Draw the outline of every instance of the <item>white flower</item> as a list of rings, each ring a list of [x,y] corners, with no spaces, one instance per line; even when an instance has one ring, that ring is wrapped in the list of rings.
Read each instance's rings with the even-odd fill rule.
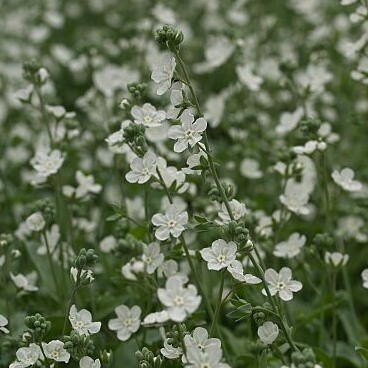
[[[100,368],[101,366],[100,360],[98,359],[94,360],[90,357],[89,356],[85,356],[80,359],[79,366],[81,368]]]
[[[76,198],[81,198],[88,194],[89,193],[98,193],[102,190],[102,186],[100,184],[96,184],[94,181],[94,177],[91,175],[84,175],[83,172],[82,172],[78,170],[76,173],[76,179],[79,185],[78,186],[75,191]]]
[[[307,206],[309,199],[309,195],[305,193],[301,193],[297,190],[294,190],[294,188],[290,186],[289,188],[286,188],[285,193],[281,195],[280,196],[279,198],[281,203],[286,207],[287,207],[289,211],[293,212],[296,214],[304,215],[308,215],[310,213],[310,209]]]
[[[9,332],[9,330],[5,327],[8,323],[8,319],[4,316],[1,313],[0,316],[0,331],[6,334],[10,333]]]
[[[143,246],[143,252],[142,259],[146,267],[146,270],[148,274],[153,274],[158,267],[162,264],[164,260],[164,256],[160,251],[160,245],[157,243],[151,243],[151,244]]]
[[[168,137],[172,139],[177,140],[174,146],[174,151],[179,153],[184,151],[188,146],[192,147],[202,140],[202,133],[206,130],[207,124],[206,120],[202,117],[196,120],[190,110],[186,109],[182,114],[180,118],[181,125],[175,125],[170,127],[168,133]]]
[[[92,315],[88,310],[84,309],[77,311],[76,305],[72,305],[69,312],[69,320],[72,326],[73,330],[75,330],[79,335],[83,335],[88,336],[96,333],[100,331],[101,326],[101,322],[92,322]]]
[[[363,282],[363,287],[368,289],[368,268],[362,271],[361,275]]]
[[[184,99],[184,94],[183,87],[181,82],[176,82],[171,86],[170,93],[170,101],[172,106],[170,106],[166,114],[167,118],[170,119],[177,119],[178,116],[181,110],[181,109],[180,105],[183,103]]]
[[[26,220],[26,223],[28,227],[31,231],[38,232],[43,230],[46,224],[41,212],[38,211],[29,216]]]
[[[168,321],[170,318],[168,312],[165,310],[163,310],[163,311],[151,313],[147,315],[144,319],[142,323],[142,325],[146,325],[161,324]]]
[[[165,339],[164,342],[164,348],[161,348],[160,351],[162,355],[168,359],[175,359],[179,358],[182,354],[183,352],[181,347],[175,347],[168,342],[168,339]]]
[[[182,359],[184,364],[189,367],[194,368],[201,368],[205,367],[212,368],[231,368],[225,363],[221,362],[222,356],[221,341],[216,338],[208,338],[208,334],[207,330],[201,327],[197,327],[193,332],[192,336],[190,335],[185,335],[184,339],[184,343],[186,348],[186,356],[183,355]]]
[[[322,151],[324,151],[327,147],[326,143],[324,141],[316,140],[310,140],[305,143],[304,146],[296,146],[292,148],[293,152],[294,152],[298,154],[311,154],[317,150]]]
[[[171,85],[171,81],[175,70],[176,64],[175,58],[170,54],[165,54],[159,64],[152,70],[151,78],[154,82],[158,84],[157,95],[162,95],[169,89]]]
[[[279,296],[282,300],[287,301],[291,300],[293,297],[293,292],[299,292],[302,288],[302,283],[298,281],[292,279],[292,273],[291,269],[287,267],[283,267],[278,274],[273,268],[271,268],[266,270],[264,276],[269,288],[269,290],[272,296],[279,294]],[[265,296],[267,294],[264,288],[262,292]]]
[[[36,152],[35,157],[31,159],[31,164],[33,168],[37,171],[38,176],[45,178],[49,176],[57,173],[61,167],[64,161],[64,158],[60,150],[53,150],[48,153],[43,150]]]
[[[162,241],[168,239],[171,235],[176,238],[180,236],[185,229],[185,225],[187,224],[188,220],[188,213],[179,209],[174,205],[171,205],[166,208],[165,214],[155,214],[152,218],[152,224],[158,227],[155,232],[155,235],[157,239]]]
[[[352,169],[348,168],[343,168],[340,172],[336,170],[335,169],[331,175],[336,184],[340,186],[342,188],[347,191],[352,192],[358,191],[362,189],[362,185],[361,182],[354,180],[354,172]]]
[[[305,244],[306,240],[305,236],[298,233],[292,233],[289,237],[287,241],[284,241],[277,244],[273,253],[275,256],[285,258],[292,258],[298,255]]]
[[[82,270],[81,273],[80,277],[84,279],[88,279],[91,283],[94,279],[93,274],[93,271],[91,270]],[[72,267],[71,266],[70,273],[75,283],[77,280],[78,268]]]
[[[186,178],[185,174],[182,170],[178,170],[175,166],[167,166],[167,161],[160,156],[157,161],[157,168],[159,171],[164,183],[167,188],[171,188],[174,183],[176,183],[175,187],[178,193],[183,193],[188,188],[188,184],[185,183],[185,178]]]
[[[293,112],[285,112],[281,115],[279,124],[276,128],[276,133],[281,134],[279,135],[284,135],[296,128],[296,127],[303,116],[303,109],[300,107]]]
[[[156,156],[153,152],[149,151],[141,158],[137,157],[133,159],[130,165],[131,169],[125,176],[126,180],[130,183],[137,183],[142,184],[147,182],[152,176],[156,175],[156,167],[157,165],[156,160],[157,160]]]
[[[110,235],[108,236],[107,236],[101,240],[99,245],[100,249],[103,253],[109,253],[117,247],[117,241],[115,237],[111,235]]]
[[[263,281],[259,278],[251,274],[244,274],[243,264],[239,261],[235,260],[227,267],[228,272],[233,276],[233,278],[239,281],[244,282],[250,284],[258,284],[262,282]]]
[[[122,274],[126,279],[131,280],[137,280],[137,278],[134,274],[140,273],[144,271],[144,262],[140,260],[136,260],[135,258],[132,258],[129,262],[122,266],[121,270]]]
[[[115,312],[118,318],[113,319],[109,320],[108,325],[109,329],[114,330],[112,331],[117,331],[117,338],[122,341],[128,340],[132,334],[138,330],[140,326],[140,322],[141,308],[136,305],[130,309],[125,305],[121,305],[115,308]]]
[[[235,199],[232,199],[229,203],[231,211],[235,220],[238,220],[244,216],[248,212],[246,208],[245,204],[244,204],[240,202]],[[227,210],[225,203],[222,203],[221,208],[221,209],[218,214],[221,220],[221,223],[229,223],[231,220],[230,216]]]
[[[32,366],[43,356],[41,350],[39,346],[33,343],[31,343],[28,347],[24,347],[20,348],[16,351],[16,355],[17,361],[9,365],[9,368],[25,368],[31,366]]]
[[[331,253],[327,251],[324,258],[326,263],[334,267],[338,267],[346,265],[349,259],[349,257],[347,254],[343,254],[339,252],[333,252]]]
[[[166,118],[165,112],[161,110],[157,111],[153,105],[149,103],[145,103],[142,107],[137,106],[133,106],[131,110],[131,115],[133,116],[135,124],[143,125],[149,128],[161,126],[162,121]]]
[[[55,254],[54,251],[59,241],[60,237],[60,230],[58,225],[57,224],[53,224],[50,230],[46,232],[46,236],[50,250],[51,254],[53,254],[55,257],[58,256],[56,252]],[[37,254],[42,255],[46,255],[47,253],[47,249],[46,244],[44,239],[42,237],[41,242],[42,240],[42,244],[37,250]]]
[[[27,275],[20,274],[14,275],[10,272],[10,276],[16,287],[24,290],[25,291],[37,291],[39,287],[35,286],[35,285],[37,278],[37,273],[34,271]]]
[[[279,331],[278,325],[270,321],[266,321],[259,327],[258,328],[257,333],[259,337],[263,343],[269,345],[273,343],[276,339],[278,337]]]
[[[176,322],[180,322],[184,321],[186,317],[194,312],[198,308],[201,301],[201,297],[197,295],[197,290],[195,286],[191,284],[186,287],[184,286],[188,281],[187,277],[180,275],[176,275],[169,277],[166,281],[165,288],[158,288],[157,294],[160,301],[168,309],[166,309],[171,320]]]
[[[57,340],[53,340],[48,343],[42,343],[43,350],[46,357],[50,359],[54,360],[58,362],[63,362],[68,363],[70,358],[70,353],[65,350],[64,347],[64,343],[61,341]]]
[[[207,262],[207,266],[209,270],[220,270],[227,267],[234,261],[236,257],[237,247],[234,242],[227,242],[223,239],[219,239],[214,241],[210,247],[202,249],[200,253],[203,259]]]
[[[240,167],[240,171],[241,175],[247,178],[252,179],[257,179],[262,177],[263,175],[262,171],[259,168],[259,162],[253,159],[248,159],[246,158],[241,162]]]
[[[236,72],[241,82],[249,88],[249,90],[254,91],[259,91],[260,87],[263,82],[263,78],[258,76],[253,73],[249,65],[245,65],[243,66],[237,66],[236,68]]]

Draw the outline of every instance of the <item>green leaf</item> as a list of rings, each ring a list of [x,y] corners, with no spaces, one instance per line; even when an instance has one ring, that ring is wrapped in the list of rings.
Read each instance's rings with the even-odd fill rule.
[[[368,349],[361,346],[356,346],[355,349],[356,352],[359,353],[362,358],[366,361],[368,361]]]

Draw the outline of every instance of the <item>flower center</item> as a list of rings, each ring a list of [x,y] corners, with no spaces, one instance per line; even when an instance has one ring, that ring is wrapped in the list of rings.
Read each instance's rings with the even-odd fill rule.
[[[142,175],[149,175],[149,171],[148,168],[143,168],[142,171]]]
[[[193,130],[189,129],[185,131],[185,137],[188,138],[193,138],[193,132],[194,134]]]
[[[277,290],[281,290],[285,288],[285,283],[283,282],[278,282],[276,286]]]
[[[53,351],[52,351],[50,355],[51,355],[52,359],[56,360],[57,359],[59,358],[59,352],[55,350]]]
[[[127,327],[131,325],[132,323],[132,322],[131,318],[128,318],[123,321],[123,325]]]
[[[169,220],[167,224],[169,228],[174,228],[176,226],[177,222],[175,220],[171,219],[172,220]]]
[[[178,306],[180,306],[184,304],[184,300],[183,297],[179,296],[175,296],[174,300],[174,304]]]
[[[217,261],[220,263],[224,263],[226,259],[225,255],[223,254],[221,254],[217,257]]]
[[[151,257],[147,257],[146,256],[145,261],[147,264],[151,264],[152,262],[152,258]]]
[[[201,363],[201,364],[200,368],[211,368],[209,364],[210,363]]]
[[[144,117],[144,121],[147,123],[151,123],[153,119],[152,118],[151,116],[147,115],[145,116]]]
[[[81,328],[83,326],[83,322],[81,321],[76,321],[75,325],[76,325],[77,328]]]

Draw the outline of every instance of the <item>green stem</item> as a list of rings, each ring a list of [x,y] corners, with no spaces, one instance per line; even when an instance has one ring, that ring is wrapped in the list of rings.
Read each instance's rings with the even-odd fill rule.
[[[332,297],[334,306],[332,310],[332,337],[333,347],[332,358],[333,368],[337,367],[336,366],[336,362],[337,334],[337,320],[336,305],[335,301],[336,297],[336,283],[337,273],[334,269],[334,271],[332,271],[332,286],[331,284],[332,292]]]
[[[215,311],[214,317],[213,317],[210,329],[209,335],[212,336],[213,336],[213,334],[216,327],[217,329],[217,322],[219,314],[222,304],[222,298],[224,287],[225,274],[225,270],[224,268],[221,272],[221,278],[219,291],[218,298]]]
[[[58,284],[57,277],[55,271],[55,269],[53,265],[52,256],[51,252],[50,247],[46,233],[45,229],[43,232],[42,230],[42,236],[44,240],[46,248],[47,255],[49,266],[52,276],[54,283],[55,288],[56,296],[58,296],[59,285]]]
[[[52,147],[54,142],[53,141],[51,130],[47,116],[48,115],[46,109],[44,99],[41,90],[39,86],[35,85],[35,91],[39,101],[41,115],[45,126],[46,126],[47,133],[50,141],[50,146]]]
[[[62,334],[62,336],[64,336],[66,329],[67,322],[69,314],[70,309],[73,304],[73,301],[77,291],[79,287],[80,279],[82,270],[80,269],[78,269],[77,275],[76,277],[75,284],[68,302],[66,309],[63,327]]]

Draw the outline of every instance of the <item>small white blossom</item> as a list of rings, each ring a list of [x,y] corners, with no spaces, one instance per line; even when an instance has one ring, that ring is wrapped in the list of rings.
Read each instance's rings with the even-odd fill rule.
[[[90,357],[89,356],[85,356],[80,359],[79,366],[81,368],[100,368],[101,366],[100,360],[98,359],[94,360]]]
[[[187,277],[180,275],[175,275],[170,277],[166,281],[165,288],[158,288],[157,294],[160,301],[167,309],[166,309],[171,320],[176,322],[180,322],[184,321],[186,317],[194,312],[198,308],[202,298],[197,294],[197,290],[194,285],[190,284],[186,287],[184,286],[188,281]]]
[[[278,337],[279,331],[278,325],[270,321],[266,321],[259,327],[258,328],[257,333],[259,337],[264,344],[269,345],[273,343],[276,339]]]
[[[293,233],[289,236],[288,240],[276,244],[275,249],[273,253],[275,256],[283,258],[293,258],[298,255],[301,251],[306,241],[306,237],[303,235],[298,234],[300,233]]]
[[[39,346],[33,343],[31,343],[28,347],[24,347],[20,348],[16,351],[16,355],[17,361],[14,362],[9,365],[9,368],[24,368],[32,366],[37,363],[37,362],[43,355]]]
[[[42,150],[37,152],[34,158],[32,158],[31,163],[32,167],[36,170],[38,176],[42,178],[46,178],[52,175],[57,173],[61,167],[64,161],[64,158],[60,150],[54,150],[48,153]]]
[[[228,272],[232,275],[233,278],[241,282],[244,282],[248,284],[258,284],[262,282],[263,281],[259,278],[251,274],[244,274],[243,264],[239,261],[235,260],[227,267]]]
[[[117,338],[122,341],[127,341],[133,333],[134,333],[139,329],[141,321],[140,322],[141,308],[136,305],[130,308],[125,305],[121,305],[115,308],[115,312],[118,318],[113,319],[109,320],[108,325],[109,329],[114,330],[112,331],[117,331]]]
[[[349,168],[345,168],[340,171],[340,172],[336,170],[335,169],[331,175],[336,184],[340,186],[342,188],[347,191],[352,192],[358,191],[362,189],[362,185],[361,182],[354,180],[354,171]]]
[[[249,90],[254,91],[259,91],[260,87],[263,82],[263,78],[258,76],[254,74],[249,65],[245,65],[243,66],[238,66],[237,65],[236,70],[238,77],[240,80]]]
[[[223,239],[219,239],[214,241],[210,247],[202,249],[200,253],[203,259],[207,262],[207,266],[209,270],[220,270],[227,267],[234,261],[236,257],[237,247],[234,242],[227,242]]]
[[[362,271],[361,275],[363,282],[363,287],[368,289],[368,268]]]
[[[142,260],[144,263],[148,274],[153,274],[158,267],[162,264],[164,260],[164,256],[160,251],[160,245],[157,243],[151,243],[151,244],[143,246],[143,251]]]
[[[149,151],[141,158],[137,157],[133,159],[130,165],[131,169],[125,176],[126,180],[130,183],[135,183],[142,184],[147,182],[151,177],[156,175],[157,160],[156,156],[153,152]]]
[[[259,162],[253,159],[250,159],[246,158],[241,162],[240,167],[240,171],[241,175],[247,178],[252,179],[257,179],[262,177],[263,175],[262,171],[259,168]]]
[[[37,274],[36,272],[32,272],[27,275],[20,274],[14,275],[10,272],[10,276],[16,287],[25,291],[37,291],[38,289],[39,288],[35,285],[37,278]]]
[[[92,322],[92,315],[88,310],[84,309],[77,311],[76,305],[72,305],[69,312],[69,320],[73,328],[78,334],[88,336],[96,333],[100,331],[101,326],[101,322]]]
[[[55,257],[59,256],[58,255],[57,253],[53,253],[59,241],[60,237],[60,230],[58,225],[57,224],[53,224],[50,230],[46,231],[46,236],[50,250],[51,254]],[[44,239],[42,238],[41,240],[42,244],[37,250],[37,254],[42,255],[46,255],[47,253],[47,247]]]
[[[279,199],[282,204],[290,211],[300,215],[308,215],[310,212],[309,206],[308,208],[309,195],[305,193],[301,193],[296,190],[292,188],[288,189],[290,190],[286,189],[284,194],[280,195]]]
[[[75,193],[76,198],[81,198],[85,196],[89,193],[93,193],[95,194],[99,193],[102,189],[102,185],[94,183],[94,177],[91,175],[84,175],[83,172],[82,172],[78,170],[76,173],[76,179],[78,183],[78,187],[76,188]]]
[[[188,220],[188,213],[179,209],[174,205],[169,205],[166,210],[164,214],[155,214],[152,218],[152,224],[158,227],[155,232],[156,238],[161,241],[166,240],[171,236],[178,238],[182,233],[185,229],[185,225],[187,224]]]
[[[8,324],[8,319],[4,316],[1,314],[0,315],[0,331],[6,334],[10,333],[9,332],[9,331],[5,326],[9,325]]]
[[[42,231],[44,228],[46,224],[41,212],[35,212],[26,219],[26,223],[28,227],[31,231],[38,232]]]
[[[175,347],[168,342],[168,339],[165,339],[164,342],[164,347],[160,349],[161,354],[168,359],[175,359],[179,358],[182,354],[183,352],[181,347]]]
[[[272,296],[278,294],[281,299],[285,301],[290,301],[293,297],[293,292],[299,292],[302,288],[302,283],[298,281],[292,279],[292,273],[291,269],[287,267],[283,267],[278,274],[274,269],[270,268],[265,271],[265,281],[267,282],[269,290]],[[262,292],[265,296],[267,294],[264,288]]]
[[[104,253],[109,253],[117,247],[117,241],[115,237],[111,235],[110,235],[108,236],[107,236],[100,241],[99,246],[100,250]]]
[[[338,267],[346,265],[349,259],[349,257],[347,254],[343,254],[339,252],[333,252],[331,253],[327,251],[325,254],[324,259],[326,263],[334,267]]]
[[[92,270],[82,270],[81,273],[80,277],[84,279],[88,279],[91,283],[94,279],[93,272]],[[77,280],[78,268],[72,267],[71,266],[70,273],[75,283]]]
[[[137,106],[133,106],[131,110],[131,115],[133,116],[135,124],[147,126],[147,128],[158,127],[162,125],[162,121],[165,120],[166,116],[165,112],[161,110],[157,110],[153,105],[149,103],[145,103],[142,107]]]
[[[144,319],[142,323],[142,325],[148,325],[161,324],[165,322],[169,321],[170,318],[168,312],[165,310],[163,310],[163,311],[151,313],[147,315]]]
[[[61,362],[68,363],[70,358],[70,353],[65,350],[64,348],[64,344],[62,341],[58,340],[53,340],[48,343],[42,343],[43,350],[46,357],[53,360],[57,362]]]
[[[280,135],[284,135],[293,130],[296,128],[299,122],[303,116],[303,109],[300,107],[293,112],[285,112],[281,115],[279,124],[276,128],[276,132]]]
[[[181,125],[177,125],[171,126],[168,132],[168,137],[177,141],[174,145],[174,151],[179,153],[182,152],[188,148],[188,146],[192,147],[202,140],[202,133],[206,130],[207,126],[207,121],[202,117],[195,120],[193,115],[188,108],[182,114],[180,118]]]
[[[244,215],[248,213],[248,211],[246,208],[245,204],[244,204],[240,202],[235,199],[232,199],[229,203],[232,214],[235,220],[237,220],[241,219]],[[226,224],[230,222],[231,220],[230,216],[226,207],[225,203],[221,203],[221,209],[218,214],[220,221],[218,222]]]
[[[175,58],[170,54],[165,54],[156,67],[152,70],[151,78],[154,82],[158,84],[157,95],[162,95],[169,89],[171,85],[171,81],[175,70],[176,64]]]

